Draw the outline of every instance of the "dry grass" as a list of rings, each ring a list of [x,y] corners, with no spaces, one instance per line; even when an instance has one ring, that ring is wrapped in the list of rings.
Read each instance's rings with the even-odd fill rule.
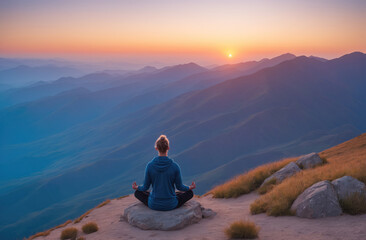
[[[259,194],[264,194],[268,192],[274,188],[277,183],[277,182],[276,178],[274,178],[268,181],[259,188],[258,191]]]
[[[30,240],[31,240],[35,238],[43,236],[47,236],[54,230],[65,226],[70,223],[73,223],[71,222],[73,221],[70,220],[66,221],[66,222],[62,224],[52,228],[46,231],[37,233],[38,234],[32,235],[32,236],[27,239]]]
[[[89,222],[85,224],[82,227],[82,231],[87,234],[88,234],[98,231],[98,229],[99,229],[97,224],[94,222]]]
[[[74,227],[69,227],[71,228],[67,228],[63,230],[61,234],[60,239],[63,240],[69,239],[74,240],[76,239],[78,230]]]
[[[328,164],[312,169],[305,170],[298,173],[292,177],[287,179],[277,186],[272,190],[255,201],[251,206],[251,213],[256,214],[265,212],[269,215],[276,216],[292,214],[289,210],[292,204],[301,193],[307,188],[317,182],[325,180],[333,180],[346,175],[351,176],[365,183],[366,183],[366,133],[351,140],[319,153],[321,157],[327,160]]]
[[[76,239],[78,240],[86,240],[85,237],[80,237],[78,238]]]
[[[212,193],[214,198],[228,198],[237,197],[241,195],[246,194],[258,188],[262,184],[265,179],[289,163],[289,162],[297,160],[297,158],[289,158],[279,161],[275,162],[266,164],[258,167],[248,172],[238,176],[231,180],[223,184],[216,187],[206,194]]]
[[[125,196],[121,196],[116,199],[119,200],[120,200],[129,196],[130,195],[123,195]]]
[[[248,221],[237,221],[232,223],[229,227],[225,229],[225,233],[229,239],[254,239],[258,237],[258,233],[260,229],[255,223]]]
[[[95,209],[102,207],[109,203],[112,200],[108,199],[107,200],[95,207],[89,210],[82,215],[76,219],[75,218],[74,223],[79,223],[83,218],[89,214]]]
[[[340,201],[340,204],[344,212],[345,212],[352,215],[361,214],[365,214],[366,212],[366,196],[363,194],[357,192],[353,194],[352,194],[345,199]]]

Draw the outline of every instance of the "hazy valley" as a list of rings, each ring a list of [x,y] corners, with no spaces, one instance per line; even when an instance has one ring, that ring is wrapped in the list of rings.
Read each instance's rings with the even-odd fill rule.
[[[238,174],[265,163],[287,157],[320,151],[350,139],[366,131],[366,54],[355,52],[332,60],[286,54],[276,58],[207,68],[191,63],[171,66],[158,69],[151,67],[120,73],[106,71],[72,76],[73,71],[57,78],[39,82],[23,81],[24,76],[15,74],[21,85],[5,89],[0,92],[0,213],[0,238],[21,238],[74,218],[107,198],[113,198],[131,193],[130,184],[135,180],[141,183],[146,163],[155,155],[153,143],[159,134],[166,134],[172,142],[170,154],[181,166],[185,181],[195,180],[197,184],[196,194],[202,194]],[[0,83],[9,86],[9,72],[15,71],[16,67],[0,71]]]

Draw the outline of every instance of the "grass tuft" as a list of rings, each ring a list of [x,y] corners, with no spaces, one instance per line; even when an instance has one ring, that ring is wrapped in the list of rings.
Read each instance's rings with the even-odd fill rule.
[[[60,239],[63,240],[69,239],[74,240],[76,239],[78,230],[74,227],[69,227],[71,228],[67,228],[63,230],[61,234]]]
[[[366,163],[365,159],[366,153],[366,148],[360,146],[366,143],[366,134],[363,135],[324,151],[320,154],[321,158],[326,160],[329,163],[313,169],[311,169],[297,173],[295,177],[289,178],[285,180],[270,191],[256,200],[251,204],[250,209],[252,214],[265,213],[272,216],[290,215],[293,214],[290,210],[292,204],[300,194],[312,185],[320,181],[327,180],[331,181],[346,175],[351,176],[365,183],[366,183]],[[356,213],[362,212],[362,204],[358,204],[356,208]],[[352,204],[356,204],[360,200],[354,199],[349,200]],[[350,205],[346,203],[346,209]]]
[[[260,229],[255,223],[248,221],[237,221],[232,223],[229,227],[225,229],[225,233],[229,239],[254,239],[258,237],[258,233]]]
[[[290,162],[297,160],[297,158],[289,158],[279,161],[275,162],[266,164],[258,167],[248,172],[238,176],[227,182],[214,188],[206,194],[212,193],[214,198],[230,198],[237,197],[241,195],[249,193],[260,187],[264,180],[271,175],[286,165]]]
[[[76,219],[75,218],[74,223],[78,223],[85,217],[90,214],[93,210],[104,206],[110,202],[112,200],[108,199],[107,200],[97,206],[92,209],[89,210],[82,215]]]
[[[363,214],[365,214],[366,212],[366,195],[358,192],[352,194],[345,199],[340,201],[340,204],[344,212],[345,212],[352,215]]]
[[[98,231],[98,229],[99,229],[97,224],[94,222],[90,222],[85,224],[82,226],[82,231],[87,234],[88,234]]]

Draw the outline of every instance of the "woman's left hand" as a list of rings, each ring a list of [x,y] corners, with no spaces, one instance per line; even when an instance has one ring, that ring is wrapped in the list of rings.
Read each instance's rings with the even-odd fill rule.
[[[195,182],[191,182],[193,183],[189,186],[189,190],[195,189],[196,187],[196,186]]]

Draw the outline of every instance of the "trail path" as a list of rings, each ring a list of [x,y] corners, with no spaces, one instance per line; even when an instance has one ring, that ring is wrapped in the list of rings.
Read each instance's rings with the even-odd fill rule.
[[[224,229],[233,221],[244,219],[248,219],[255,222],[261,229],[259,235],[259,239],[264,240],[293,240],[297,239],[306,240],[357,240],[366,239],[366,214],[356,216],[344,215],[336,217],[317,219],[304,219],[292,216],[278,217],[271,217],[261,214],[252,216],[249,211],[249,206],[259,195],[255,193],[251,193],[235,199],[214,199],[210,196],[203,197],[199,198],[195,197],[205,208],[210,208],[218,213],[213,219],[202,219],[199,223],[191,225],[183,229],[175,231],[145,231],[131,226],[126,222],[120,221],[120,217],[126,207],[137,200],[131,195],[125,198],[118,200],[113,200],[108,204],[91,212],[88,217],[84,218],[80,223],[75,224],[71,223],[66,226],[67,227],[75,227],[80,230],[78,237],[83,236],[88,240],[97,240],[132,239],[142,240],[149,239],[155,240],[174,239],[192,240],[195,239],[205,240],[212,239],[227,239],[224,233]],[[97,223],[99,227],[99,231],[88,235],[83,234],[81,230],[82,225],[89,221],[93,221]],[[61,232],[64,228],[53,230],[49,236],[36,238],[37,239],[60,239]]]

